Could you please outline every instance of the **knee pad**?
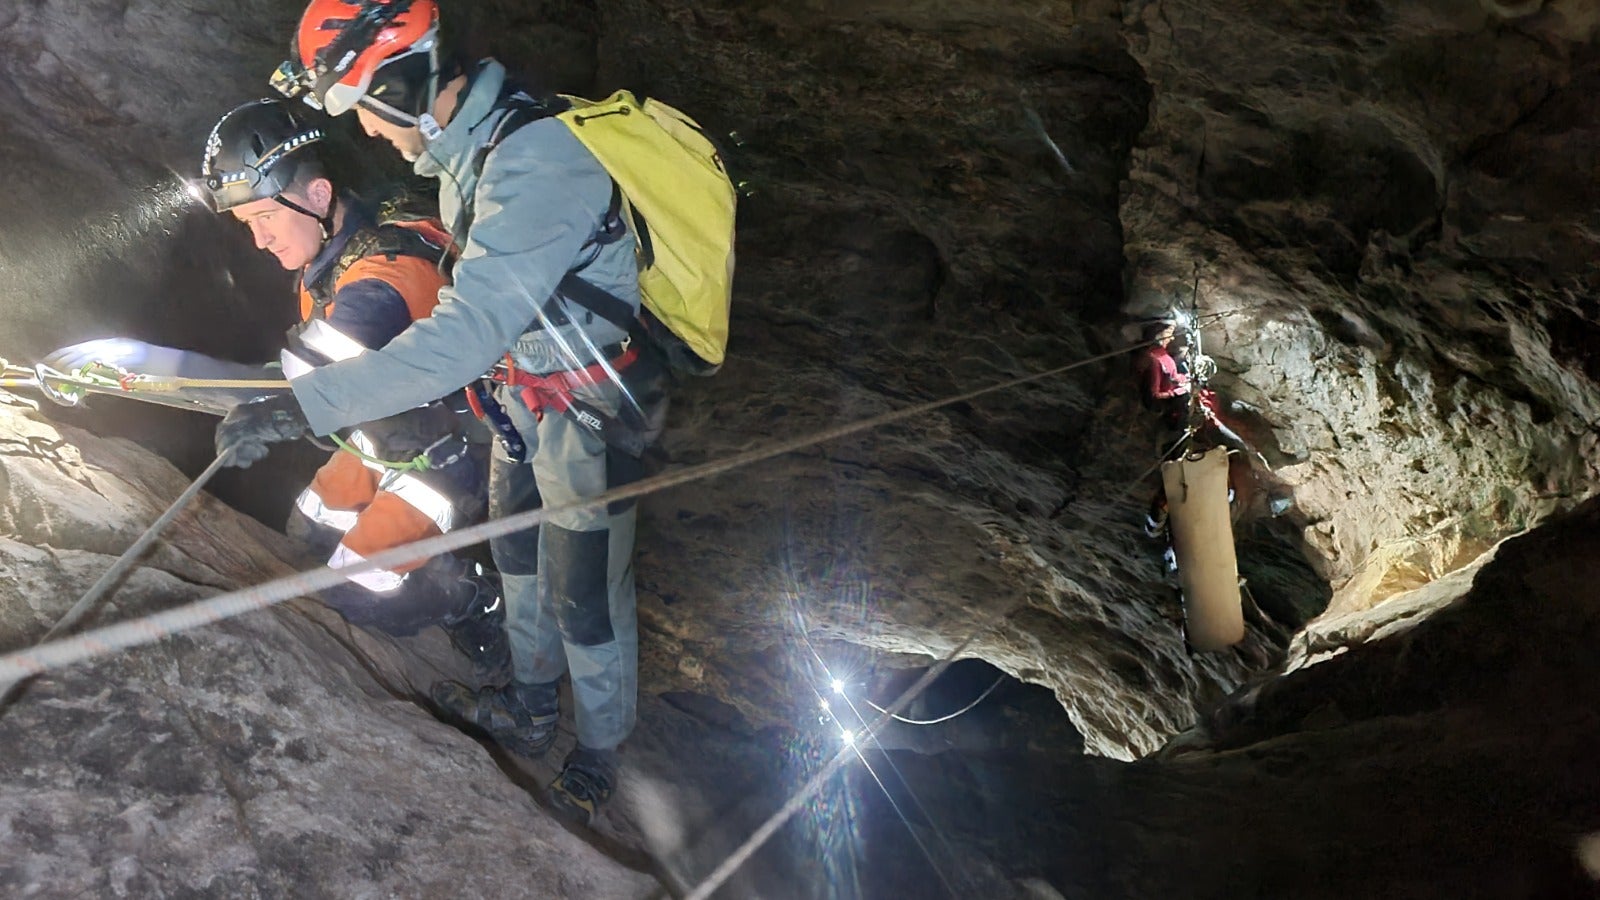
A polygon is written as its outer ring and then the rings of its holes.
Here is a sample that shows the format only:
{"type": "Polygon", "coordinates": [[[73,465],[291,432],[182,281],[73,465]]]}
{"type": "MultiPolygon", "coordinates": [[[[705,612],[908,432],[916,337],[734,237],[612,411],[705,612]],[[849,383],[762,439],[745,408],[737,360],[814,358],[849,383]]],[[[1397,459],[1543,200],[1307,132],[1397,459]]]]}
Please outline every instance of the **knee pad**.
{"type": "MultiPolygon", "coordinates": [[[[495,458],[491,463],[489,485],[489,514],[492,519],[499,519],[540,508],[543,504],[531,466],[495,458]]],[[[535,575],[538,571],[539,525],[527,529],[491,539],[490,546],[496,568],[504,575],[535,575]]]]}
{"type": "Polygon", "coordinates": [[[490,539],[491,553],[497,570],[504,575],[522,575],[529,576],[538,574],[538,551],[540,527],[534,526],[525,530],[490,539]]]}
{"type": "Polygon", "coordinates": [[[546,573],[559,628],[564,639],[579,646],[595,646],[612,642],[615,638],[611,620],[608,581],[609,530],[578,532],[551,526],[546,529],[546,573]]]}

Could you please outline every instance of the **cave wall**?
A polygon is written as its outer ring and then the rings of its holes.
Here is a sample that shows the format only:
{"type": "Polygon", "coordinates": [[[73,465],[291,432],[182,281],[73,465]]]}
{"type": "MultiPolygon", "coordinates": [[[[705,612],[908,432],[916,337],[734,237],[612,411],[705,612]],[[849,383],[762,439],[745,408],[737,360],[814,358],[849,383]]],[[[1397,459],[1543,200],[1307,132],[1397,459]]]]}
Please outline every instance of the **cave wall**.
{"type": "Polygon", "coordinates": [[[233,4],[108,0],[8,3],[0,14],[0,74],[8,88],[0,94],[0,156],[9,189],[0,201],[0,257],[6,265],[8,304],[3,340],[12,358],[37,354],[75,339],[121,333],[170,342],[210,339],[262,360],[273,357],[280,332],[262,330],[262,323],[292,320],[292,315],[262,316],[256,309],[259,299],[234,285],[285,285],[288,278],[236,231],[219,227],[183,193],[178,179],[196,174],[203,138],[222,111],[264,93],[263,75],[281,60],[296,13],[292,4],[254,0],[233,4]]]}
{"type": "MultiPolygon", "coordinates": [[[[1159,435],[1137,403],[1122,361],[1107,362],[659,497],[646,503],[639,566],[659,690],[716,695],[755,721],[790,721],[805,706],[812,662],[800,636],[882,653],[939,654],[984,628],[968,651],[1055,691],[1094,753],[1129,758],[1152,750],[1281,652],[1287,633],[1327,603],[1353,610],[1439,575],[1586,492],[1594,474],[1588,199],[1565,173],[1592,165],[1593,22],[1580,4],[1556,2],[1513,18],[1464,4],[1210,4],[1061,0],[1015,8],[974,2],[648,4],[548,0],[464,5],[455,28],[466,45],[502,54],[546,85],[598,93],[624,85],[668,98],[729,139],[728,156],[745,184],[732,356],[723,374],[679,391],[667,446],[681,464],[1122,347],[1128,320],[1185,299],[1198,262],[1203,309],[1229,313],[1206,337],[1241,424],[1297,492],[1298,511],[1273,522],[1248,511],[1236,529],[1259,616],[1240,651],[1192,660],[1183,652],[1177,608],[1137,524],[1159,435]],[[1031,109],[1073,168],[1064,171],[1029,123],[1031,109]]],[[[300,4],[33,2],[0,14],[7,93],[0,161],[17,173],[0,248],[11,281],[6,353],[24,358],[56,343],[116,331],[190,346],[207,339],[261,359],[276,345],[284,280],[235,230],[159,202],[220,110],[260,93],[300,4]]],[[[69,420],[130,431],[195,469],[207,460],[208,422],[103,402],[69,420]]],[[[297,470],[249,480],[275,522],[297,470]]]]}
{"type": "MultiPolygon", "coordinates": [[[[649,498],[638,552],[643,682],[656,735],[639,739],[654,790],[688,813],[639,828],[664,846],[723,816],[713,771],[683,772],[705,725],[666,707],[709,709],[742,735],[786,734],[817,717],[815,691],[829,671],[875,683],[880,668],[916,667],[978,632],[965,652],[1053,691],[1078,732],[1058,739],[1059,780],[1040,784],[1036,847],[964,834],[985,853],[1089,896],[1228,895],[1242,879],[1282,894],[1343,897],[1385,878],[1398,894],[1558,895],[1581,888],[1572,849],[1594,831],[1591,593],[1593,507],[1483,558],[1499,540],[1573,505],[1593,490],[1600,405],[1594,279],[1597,15],[1577,0],[1468,3],[1051,0],[1020,6],[948,0],[482,3],[461,5],[460,38],[521,65],[540,84],[594,94],[625,86],[669,99],[721,135],[743,183],[733,354],[721,375],[678,391],[667,446],[679,466],[1123,347],[1133,319],[1186,303],[1198,273],[1201,310],[1223,315],[1206,336],[1232,416],[1294,490],[1297,510],[1275,521],[1246,508],[1235,530],[1259,614],[1240,649],[1191,658],[1154,547],[1137,532],[1159,438],[1118,359],[649,498]],[[1029,123],[1030,108],[1071,164],[1065,171],[1029,123]],[[1287,656],[1293,675],[1263,675],[1287,656]]],[[[0,8],[0,159],[12,188],[0,201],[0,266],[8,277],[0,353],[23,360],[59,343],[113,332],[267,358],[287,317],[286,280],[237,230],[184,206],[173,188],[217,114],[260,93],[301,5],[291,0],[40,0],[0,8]]],[[[419,830],[399,800],[375,820],[305,829],[296,778],[381,774],[336,738],[314,760],[295,734],[338,733],[326,709],[228,703],[240,680],[289,684],[317,702],[375,703],[361,721],[396,744],[423,736],[428,779],[488,796],[504,829],[548,826],[469,744],[399,700],[417,687],[386,679],[403,650],[345,631],[309,604],[67,676],[25,713],[54,743],[8,747],[6,778],[49,795],[50,828],[28,830],[24,806],[9,809],[3,843],[26,850],[0,877],[24,886],[55,858],[81,862],[100,891],[155,883],[132,862],[184,806],[232,827],[274,807],[271,841],[224,829],[219,841],[271,889],[299,878],[283,841],[370,861],[460,835],[436,822],[419,830]],[[183,745],[185,772],[149,752],[118,773],[105,742],[183,745]],[[308,657],[340,659],[330,688],[293,669],[308,657]],[[128,731],[79,732],[84,709],[128,731]],[[150,686],[141,697],[95,691],[109,680],[150,686]],[[218,660],[209,647],[273,647],[218,660]]],[[[47,433],[53,422],[133,435],[195,469],[208,460],[208,421],[97,402],[83,411],[24,414],[5,455],[89,481],[127,521],[64,533],[38,512],[82,480],[31,493],[7,476],[9,587],[3,607],[9,646],[32,636],[157,506],[90,474],[47,433]]],[[[197,569],[184,543],[137,576],[126,612],[187,598],[281,569],[267,558],[197,569]]],[[[292,468],[247,478],[281,505],[292,495],[292,468]]],[[[957,760],[929,757],[926,782],[964,791],[957,760]]],[[[998,827],[1016,808],[965,796],[998,827]]],[[[641,881],[596,861],[596,880],[641,881]]],[[[542,830],[549,852],[587,853],[542,830]]],[[[738,813],[756,822],[767,809],[746,797],[738,813]]],[[[176,475],[139,469],[168,490],[176,475]]]]}
{"type": "Polygon", "coordinates": [[[1595,334],[1595,317],[1582,309],[1594,287],[1592,217],[1598,124],[1590,99],[1600,70],[1593,10],[1584,3],[1516,4],[1525,15],[1503,15],[1498,4],[1444,3],[1178,4],[1126,3],[1129,45],[1151,79],[1154,101],[1124,192],[1123,219],[1128,235],[1129,311],[1145,312],[1187,300],[1197,271],[1203,310],[1232,313],[1207,340],[1224,367],[1223,390],[1258,411],[1264,443],[1281,451],[1279,473],[1295,487],[1313,560],[1337,589],[1335,608],[1356,609],[1445,574],[1547,513],[1587,494],[1595,480],[1597,398],[1584,349],[1595,334]]]}

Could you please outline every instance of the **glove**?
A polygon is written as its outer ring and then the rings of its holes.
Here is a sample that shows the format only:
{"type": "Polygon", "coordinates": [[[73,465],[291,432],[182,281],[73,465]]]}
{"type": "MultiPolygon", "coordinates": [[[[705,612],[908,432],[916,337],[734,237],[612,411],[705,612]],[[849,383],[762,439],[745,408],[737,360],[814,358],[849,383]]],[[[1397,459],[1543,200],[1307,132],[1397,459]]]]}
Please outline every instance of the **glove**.
{"type": "Polygon", "coordinates": [[[46,357],[44,364],[61,372],[70,374],[89,364],[96,363],[149,375],[167,376],[178,375],[184,351],[127,338],[114,337],[83,342],[55,350],[46,357]]]}
{"type": "Polygon", "coordinates": [[[280,394],[242,404],[233,409],[218,427],[215,436],[215,444],[218,456],[230,455],[226,465],[245,468],[267,456],[270,443],[295,440],[311,432],[301,407],[291,391],[280,394]]]}

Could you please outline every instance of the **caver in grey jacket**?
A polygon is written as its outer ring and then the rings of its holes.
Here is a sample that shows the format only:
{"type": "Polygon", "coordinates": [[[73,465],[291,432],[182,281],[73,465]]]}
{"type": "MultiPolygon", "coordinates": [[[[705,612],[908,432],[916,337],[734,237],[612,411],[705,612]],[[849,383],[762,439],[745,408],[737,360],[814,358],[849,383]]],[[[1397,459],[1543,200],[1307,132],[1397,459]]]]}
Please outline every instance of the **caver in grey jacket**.
{"type": "Polygon", "coordinates": [[[480,177],[473,169],[505,111],[493,108],[505,83],[505,69],[494,61],[485,61],[477,69],[446,129],[428,145],[413,167],[418,174],[439,179],[440,213],[445,224],[459,223],[470,195],[472,215],[453,274],[453,284],[442,289],[438,308],[381,349],[319,369],[294,381],[294,392],[316,434],[397,413],[457,389],[480,376],[509,351],[523,370],[539,374],[596,363],[594,352],[623,341],[626,333],[574,303],[559,301],[571,322],[551,331],[540,328],[538,312],[569,270],[638,309],[638,274],[632,239],[596,243],[611,206],[612,181],[604,169],[563,123],[552,118],[533,122],[512,132],[492,151],[480,177]]]}

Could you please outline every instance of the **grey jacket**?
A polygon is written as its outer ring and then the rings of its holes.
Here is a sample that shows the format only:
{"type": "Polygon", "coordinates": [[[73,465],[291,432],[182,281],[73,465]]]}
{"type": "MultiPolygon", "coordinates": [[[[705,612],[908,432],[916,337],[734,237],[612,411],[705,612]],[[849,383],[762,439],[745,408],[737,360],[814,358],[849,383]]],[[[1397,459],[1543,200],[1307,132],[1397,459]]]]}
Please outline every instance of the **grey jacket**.
{"type": "Polygon", "coordinates": [[[542,373],[591,365],[598,350],[622,341],[626,333],[573,303],[557,298],[571,322],[554,329],[541,328],[540,311],[569,270],[638,308],[638,272],[632,239],[596,244],[610,205],[613,184],[608,173],[562,122],[547,118],[513,131],[488,157],[480,178],[473,165],[504,112],[493,108],[506,78],[503,66],[491,60],[483,63],[447,127],[413,165],[418,174],[439,179],[440,212],[445,224],[459,223],[466,197],[473,196],[473,218],[463,240],[452,283],[440,291],[440,303],[431,317],[416,322],[386,346],[316,370],[295,380],[293,390],[316,434],[397,413],[445,395],[481,376],[508,352],[528,371],[542,373]]]}

